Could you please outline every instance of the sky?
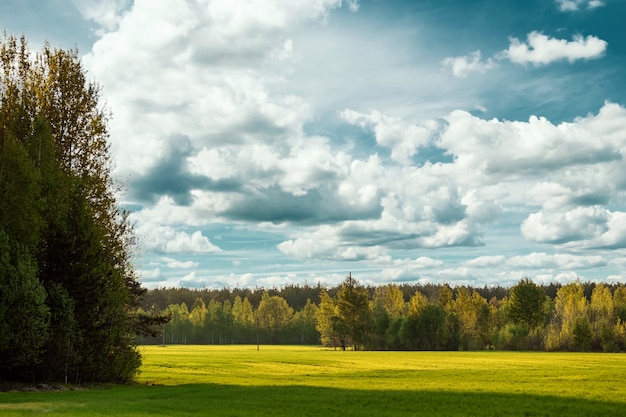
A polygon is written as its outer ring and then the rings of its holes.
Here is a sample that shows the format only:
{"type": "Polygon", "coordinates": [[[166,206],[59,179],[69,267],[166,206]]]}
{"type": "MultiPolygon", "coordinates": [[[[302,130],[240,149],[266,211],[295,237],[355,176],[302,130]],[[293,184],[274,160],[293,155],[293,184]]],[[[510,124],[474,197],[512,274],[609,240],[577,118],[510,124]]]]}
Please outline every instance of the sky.
{"type": "Polygon", "coordinates": [[[526,276],[538,283],[566,283],[574,281],[626,282],[626,75],[625,0],[346,0],[0,0],[0,25],[10,34],[26,36],[33,51],[48,41],[54,48],[77,48],[88,77],[100,85],[102,102],[113,114],[109,124],[114,174],[126,187],[119,201],[130,210],[140,244],[134,261],[144,287],[235,288],[278,288],[288,285],[337,285],[349,274],[365,285],[435,283],[481,286],[511,286],[526,276]]]}

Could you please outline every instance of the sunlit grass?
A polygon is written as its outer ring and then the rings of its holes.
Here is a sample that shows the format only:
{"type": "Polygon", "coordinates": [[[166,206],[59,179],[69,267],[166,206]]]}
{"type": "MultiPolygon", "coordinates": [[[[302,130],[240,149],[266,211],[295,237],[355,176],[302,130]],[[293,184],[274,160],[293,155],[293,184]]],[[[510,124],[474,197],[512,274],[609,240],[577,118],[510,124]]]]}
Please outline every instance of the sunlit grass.
{"type": "Polygon", "coordinates": [[[145,360],[136,385],[76,391],[29,393],[0,393],[0,415],[99,416],[179,416],[200,415],[223,416],[550,416],[626,416],[626,355],[612,354],[482,352],[345,352],[312,347],[261,346],[258,352],[255,346],[154,346],[141,348],[145,360]]]}
{"type": "Polygon", "coordinates": [[[138,380],[143,383],[174,384],[208,383],[251,386],[299,385],[334,388],[400,390],[432,390],[536,394],[607,400],[626,401],[626,356],[619,354],[496,352],[343,352],[314,347],[262,346],[258,352],[255,346],[169,346],[167,347],[144,347],[144,365],[138,380]]]}

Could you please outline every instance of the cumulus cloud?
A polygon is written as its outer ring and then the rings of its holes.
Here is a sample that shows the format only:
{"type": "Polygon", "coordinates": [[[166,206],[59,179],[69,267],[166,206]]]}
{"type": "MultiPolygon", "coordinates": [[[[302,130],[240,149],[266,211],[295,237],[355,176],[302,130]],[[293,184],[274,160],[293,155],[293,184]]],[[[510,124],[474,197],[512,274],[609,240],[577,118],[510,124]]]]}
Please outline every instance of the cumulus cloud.
{"type": "Polygon", "coordinates": [[[401,282],[408,281],[416,281],[420,279],[426,271],[430,271],[444,266],[444,262],[438,259],[434,259],[426,256],[421,256],[415,259],[397,259],[392,261],[390,266],[384,267],[381,273],[381,278],[385,281],[401,282]]]}
{"type": "Polygon", "coordinates": [[[199,263],[195,261],[183,261],[171,258],[163,258],[162,260],[165,262],[168,268],[179,269],[188,269],[198,267],[199,263]]]}
{"type": "Polygon", "coordinates": [[[468,174],[473,171],[469,179],[473,180],[484,174],[500,179],[512,179],[516,176],[525,175],[537,175],[567,167],[605,163],[622,159],[621,152],[625,144],[623,134],[626,129],[621,123],[626,120],[626,108],[608,102],[597,114],[556,125],[543,117],[531,116],[527,122],[515,121],[486,120],[472,115],[465,111],[454,111],[446,118],[448,126],[438,139],[438,145],[455,156],[455,164],[464,168],[468,174]]]}
{"type": "Polygon", "coordinates": [[[482,61],[481,56],[481,50],[477,50],[467,55],[456,57],[447,57],[442,62],[443,68],[451,68],[452,72],[455,77],[466,78],[471,73],[477,72],[484,73],[496,67],[492,58],[488,58],[486,61],[482,61]]]}
{"type": "Polygon", "coordinates": [[[175,230],[174,228],[167,226],[158,226],[143,224],[137,230],[144,247],[144,248],[161,253],[208,253],[219,252],[222,250],[215,245],[200,231],[196,231],[191,234],[184,232],[175,230]]]}
{"type": "Polygon", "coordinates": [[[115,115],[111,123],[112,150],[118,157],[121,175],[142,175],[163,155],[170,137],[189,137],[195,150],[222,144],[249,144],[260,140],[284,147],[291,139],[301,136],[302,124],[310,115],[306,105],[294,95],[270,95],[266,85],[283,73],[265,73],[263,69],[267,62],[277,59],[288,59],[293,46],[289,32],[301,22],[324,16],[328,10],[340,6],[341,1],[300,1],[288,2],[260,1],[239,8],[230,1],[175,1],[137,1],[121,18],[115,29],[104,34],[84,58],[85,65],[104,87],[103,92],[115,115]]]}
{"type": "Polygon", "coordinates": [[[597,207],[587,207],[581,206],[564,211],[550,212],[550,211],[534,213],[530,214],[526,220],[521,224],[521,232],[525,239],[540,243],[547,243],[560,244],[574,241],[594,239],[600,236],[608,230],[608,222],[609,216],[607,210],[597,207]]]}
{"type": "Polygon", "coordinates": [[[465,265],[473,267],[490,267],[502,265],[504,264],[506,258],[502,255],[487,255],[471,259],[465,262],[465,265]]]}
{"type": "Polygon", "coordinates": [[[533,269],[554,268],[568,270],[591,268],[606,265],[607,261],[603,257],[598,255],[590,256],[563,254],[551,254],[534,252],[527,255],[511,257],[507,261],[507,265],[511,267],[520,268],[529,268],[533,269]]]}
{"type": "Polygon", "coordinates": [[[139,271],[139,277],[140,281],[144,283],[147,282],[158,282],[162,280],[163,279],[163,275],[160,269],[161,268],[155,268],[151,270],[147,270],[139,271]]]}
{"type": "MultiPolygon", "coordinates": [[[[383,269],[383,278],[393,280],[423,279],[469,282],[474,279],[501,279],[503,283],[519,277],[514,270],[501,277],[486,277],[487,268],[577,268],[603,261],[590,258],[566,258],[547,255],[509,259],[495,254],[449,265],[443,260],[403,253],[419,248],[474,247],[493,243],[484,233],[502,217],[519,210],[512,227],[530,244],[615,248],[626,243],[626,224],[623,213],[607,209],[608,203],[618,203],[626,188],[623,154],[626,149],[626,110],[617,104],[607,103],[597,113],[559,124],[539,115],[523,120],[485,119],[447,104],[446,111],[424,120],[420,111],[399,113],[358,100],[328,108],[336,126],[311,129],[320,116],[309,98],[292,94],[291,72],[302,56],[298,29],[314,20],[322,27],[329,11],[341,5],[341,0],[259,1],[242,8],[230,1],[137,0],[130,7],[124,2],[103,3],[101,23],[103,34],[84,59],[88,71],[103,84],[103,95],[112,109],[111,138],[119,175],[128,179],[129,199],[142,207],[134,215],[144,249],[158,254],[162,269],[183,269],[180,285],[201,286],[209,280],[207,270],[198,269],[203,261],[175,260],[173,254],[216,254],[222,250],[206,232],[209,223],[272,230],[272,254],[285,258],[332,263],[360,262],[383,269]],[[362,137],[346,137],[344,130],[368,137],[368,148],[357,143],[362,137]],[[371,111],[354,110],[361,105],[371,111]]],[[[498,58],[536,65],[600,57],[606,50],[606,42],[593,36],[562,40],[531,32],[525,42],[513,39],[504,54],[484,59],[478,50],[463,56],[446,58],[441,64],[459,78],[494,69],[498,58]]],[[[297,276],[259,273],[244,281],[277,285],[297,281],[297,276]]],[[[81,2],[84,17],[97,15],[96,2],[81,2]]],[[[213,283],[232,283],[244,278],[238,275],[211,277],[213,283]]],[[[349,1],[343,5],[358,11],[358,1],[349,1]]],[[[146,278],[163,276],[157,271],[146,271],[146,278]]],[[[405,85],[384,92],[389,96],[405,85]]],[[[428,95],[411,100],[429,101],[428,95]]],[[[336,92],[320,89],[334,98],[336,92]]],[[[436,70],[438,79],[448,76],[436,70]]],[[[362,89],[362,83],[347,88],[362,89]]]]}
{"type": "MultiPolygon", "coordinates": [[[[543,206],[540,212],[530,214],[520,227],[522,236],[530,242],[556,244],[600,238],[617,242],[620,238],[605,236],[609,223],[605,211],[598,203],[610,197],[593,192],[604,186],[614,164],[621,165],[626,112],[623,107],[608,102],[597,114],[556,125],[544,118],[532,116],[527,122],[488,120],[460,111],[453,112],[446,119],[447,123],[438,134],[436,145],[453,156],[453,162],[396,168],[380,166],[374,171],[378,177],[375,193],[382,209],[378,216],[364,221],[356,219],[343,219],[335,225],[325,225],[303,233],[277,246],[284,253],[301,259],[322,258],[341,259],[341,253],[351,253],[353,258],[357,258],[355,247],[406,249],[421,247],[477,246],[483,244],[479,225],[495,221],[512,201],[543,206]],[[583,180],[571,175],[586,167],[596,173],[583,180]],[[555,179],[551,182],[542,181],[546,174],[555,179]]],[[[352,123],[371,123],[372,114],[379,120],[386,119],[381,115],[346,111],[343,115],[352,123]]],[[[471,261],[468,266],[478,266],[490,258],[471,261]]],[[[613,187],[617,191],[622,185],[615,183],[613,187]]]]}
{"type": "Polygon", "coordinates": [[[393,160],[407,165],[411,163],[410,158],[416,154],[419,148],[427,145],[433,132],[437,127],[435,123],[430,121],[423,125],[419,125],[407,122],[397,117],[386,116],[375,110],[371,110],[369,114],[361,113],[350,109],[346,109],[340,112],[340,116],[349,123],[364,128],[371,129],[374,133],[376,141],[380,146],[387,147],[392,150],[391,156],[393,160]]]}
{"type": "Polygon", "coordinates": [[[560,60],[566,60],[571,63],[582,59],[586,60],[599,58],[605,53],[608,43],[600,38],[591,35],[584,37],[580,35],[574,36],[572,41],[561,39],[552,38],[539,32],[534,31],[527,34],[527,42],[522,42],[517,38],[511,38],[509,48],[502,54],[516,64],[526,64],[530,63],[536,65],[548,64],[560,60]]]}
{"type": "Polygon", "coordinates": [[[74,6],[85,19],[94,21],[100,26],[96,33],[103,34],[109,31],[115,30],[123,16],[124,12],[131,6],[133,0],[71,0],[74,6]]]}
{"type": "Polygon", "coordinates": [[[621,249],[626,248],[626,213],[618,211],[607,211],[608,220],[606,224],[606,230],[600,235],[595,238],[580,242],[580,245],[584,247],[610,249],[621,249]]]}

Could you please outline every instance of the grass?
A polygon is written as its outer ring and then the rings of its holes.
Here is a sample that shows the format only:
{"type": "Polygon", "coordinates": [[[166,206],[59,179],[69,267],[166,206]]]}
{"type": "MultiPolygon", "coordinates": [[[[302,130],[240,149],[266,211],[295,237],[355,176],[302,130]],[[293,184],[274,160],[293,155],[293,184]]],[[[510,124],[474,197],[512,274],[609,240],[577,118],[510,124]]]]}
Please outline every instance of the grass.
{"type": "Polygon", "coordinates": [[[344,352],[312,347],[293,347],[262,346],[259,352],[255,346],[157,346],[143,347],[144,363],[137,384],[77,391],[27,393],[0,393],[0,416],[46,415],[53,416],[185,416],[200,415],[223,416],[573,416],[626,416],[626,355],[610,354],[485,352],[344,352]]]}

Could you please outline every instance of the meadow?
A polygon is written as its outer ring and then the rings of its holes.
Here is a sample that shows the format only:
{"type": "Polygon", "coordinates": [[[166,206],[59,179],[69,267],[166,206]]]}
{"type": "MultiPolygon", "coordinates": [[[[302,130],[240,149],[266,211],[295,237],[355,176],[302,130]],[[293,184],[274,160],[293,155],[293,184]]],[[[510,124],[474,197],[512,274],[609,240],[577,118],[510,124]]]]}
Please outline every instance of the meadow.
{"type": "Polygon", "coordinates": [[[196,415],[230,416],[626,416],[626,354],[612,354],[521,352],[361,352],[328,350],[320,347],[278,346],[214,346],[191,346],[141,347],[144,363],[135,384],[127,386],[102,386],[72,391],[44,392],[0,392],[0,416],[46,415],[51,416],[189,416],[196,415]]]}

